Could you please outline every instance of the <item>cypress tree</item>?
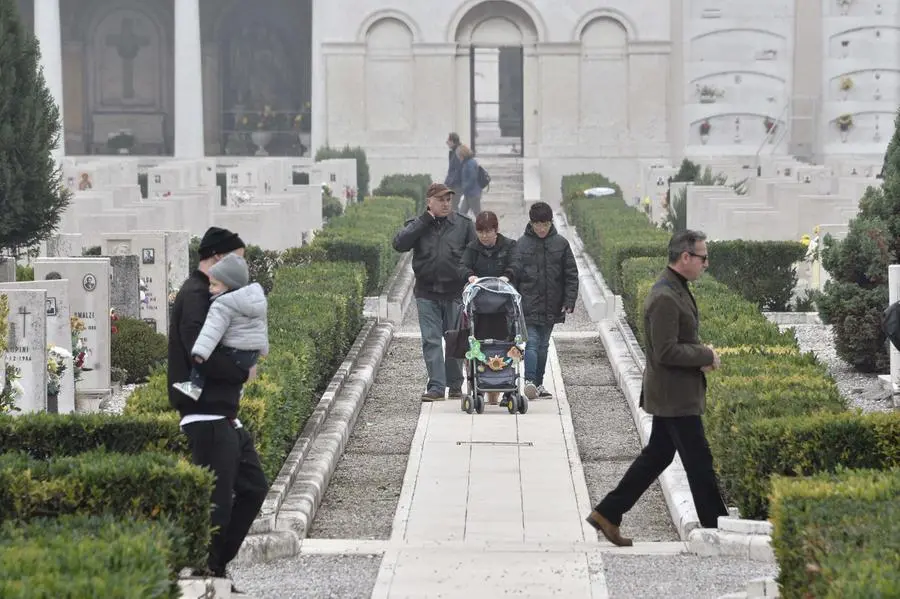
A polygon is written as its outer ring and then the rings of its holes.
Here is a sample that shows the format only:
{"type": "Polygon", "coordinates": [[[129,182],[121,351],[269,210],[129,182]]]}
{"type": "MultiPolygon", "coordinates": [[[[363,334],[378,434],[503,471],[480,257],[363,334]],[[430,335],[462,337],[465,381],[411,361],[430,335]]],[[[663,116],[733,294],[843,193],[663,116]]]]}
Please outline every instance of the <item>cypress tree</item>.
{"type": "Polygon", "coordinates": [[[0,0],[0,252],[14,255],[48,237],[58,225],[62,213],[68,204],[70,195],[62,185],[62,175],[50,152],[56,147],[61,133],[60,113],[47,86],[40,67],[38,43],[33,34],[23,27],[15,0],[0,0]]]}

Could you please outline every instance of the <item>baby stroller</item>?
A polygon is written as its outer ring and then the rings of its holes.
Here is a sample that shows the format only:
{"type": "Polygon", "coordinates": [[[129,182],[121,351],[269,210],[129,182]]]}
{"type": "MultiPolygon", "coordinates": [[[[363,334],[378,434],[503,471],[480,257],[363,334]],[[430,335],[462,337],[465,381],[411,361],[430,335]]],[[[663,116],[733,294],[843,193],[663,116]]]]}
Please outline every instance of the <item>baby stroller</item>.
{"type": "Polygon", "coordinates": [[[510,414],[527,412],[528,400],[520,390],[520,371],[527,335],[520,295],[510,283],[496,277],[483,277],[465,287],[462,297],[464,322],[468,323],[468,350],[465,355],[468,393],[462,397],[461,409],[470,414],[474,412],[483,413],[485,402],[485,393],[498,392],[502,394],[501,406],[505,404],[510,414]]]}

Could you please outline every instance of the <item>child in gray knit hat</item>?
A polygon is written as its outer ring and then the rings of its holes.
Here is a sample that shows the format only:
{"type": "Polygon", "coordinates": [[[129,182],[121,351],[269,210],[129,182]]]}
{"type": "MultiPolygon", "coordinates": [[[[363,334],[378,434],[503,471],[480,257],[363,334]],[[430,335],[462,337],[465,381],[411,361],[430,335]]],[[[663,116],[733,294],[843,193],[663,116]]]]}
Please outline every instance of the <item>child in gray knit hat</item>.
{"type": "MultiPolygon", "coordinates": [[[[269,350],[267,322],[267,301],[262,287],[257,283],[249,284],[249,272],[246,260],[235,254],[228,254],[210,268],[209,274],[212,302],[204,324],[192,349],[192,357],[196,363],[203,363],[220,343],[237,365],[249,371],[256,363],[259,357],[267,355],[269,350]]],[[[201,397],[205,378],[193,367],[189,381],[174,383],[173,387],[196,401],[201,397]]]]}

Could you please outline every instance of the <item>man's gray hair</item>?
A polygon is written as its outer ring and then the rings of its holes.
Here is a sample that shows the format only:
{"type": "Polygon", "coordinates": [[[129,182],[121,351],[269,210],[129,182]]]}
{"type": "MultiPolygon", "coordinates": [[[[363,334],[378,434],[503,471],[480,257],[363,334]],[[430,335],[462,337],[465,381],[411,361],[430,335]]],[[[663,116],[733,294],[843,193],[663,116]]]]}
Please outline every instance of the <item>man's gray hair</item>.
{"type": "Polygon", "coordinates": [[[701,231],[688,230],[684,230],[675,233],[671,238],[668,245],[668,259],[670,264],[677,262],[682,254],[686,252],[690,253],[694,252],[696,243],[707,240],[706,234],[701,231]]]}

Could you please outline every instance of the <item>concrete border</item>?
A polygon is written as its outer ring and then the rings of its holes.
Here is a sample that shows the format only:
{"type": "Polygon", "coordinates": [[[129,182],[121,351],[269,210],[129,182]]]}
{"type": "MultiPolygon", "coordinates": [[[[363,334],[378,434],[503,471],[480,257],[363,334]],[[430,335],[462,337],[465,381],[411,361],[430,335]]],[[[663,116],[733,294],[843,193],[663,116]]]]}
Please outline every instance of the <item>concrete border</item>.
{"type": "MultiPolygon", "coordinates": [[[[672,519],[682,540],[687,543],[692,553],[700,555],[725,555],[745,557],[751,560],[773,562],[775,558],[771,547],[770,524],[765,521],[742,520],[733,515],[719,519],[719,529],[702,529],[680,457],[676,455],[675,461],[658,478],[672,519]]],[[[630,407],[643,447],[648,443],[652,425],[652,417],[639,407],[643,373],[646,361],[644,353],[625,317],[620,296],[615,296],[615,300],[606,299],[608,305],[615,306],[615,316],[600,319],[592,318],[598,325],[599,333],[618,384],[630,407]]],[[[611,294],[602,276],[587,254],[575,228],[566,226],[564,218],[557,215],[556,221],[558,228],[563,229],[574,249],[584,254],[581,264],[585,264],[598,289],[611,294]]],[[[582,295],[585,304],[589,299],[582,295]]],[[[582,281],[586,275],[580,274],[582,281]]]]}
{"type": "MultiPolygon", "coordinates": [[[[275,479],[251,529],[235,559],[236,563],[261,562],[297,554],[338,463],[385,354],[393,337],[394,323],[368,318],[344,360],[332,378],[275,479]]],[[[407,254],[398,264],[384,292],[378,299],[379,313],[383,306],[400,320],[409,304],[413,279],[405,273],[410,270],[410,258],[407,254]]]]}

